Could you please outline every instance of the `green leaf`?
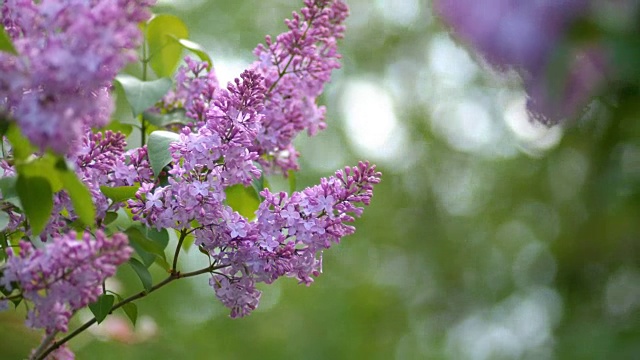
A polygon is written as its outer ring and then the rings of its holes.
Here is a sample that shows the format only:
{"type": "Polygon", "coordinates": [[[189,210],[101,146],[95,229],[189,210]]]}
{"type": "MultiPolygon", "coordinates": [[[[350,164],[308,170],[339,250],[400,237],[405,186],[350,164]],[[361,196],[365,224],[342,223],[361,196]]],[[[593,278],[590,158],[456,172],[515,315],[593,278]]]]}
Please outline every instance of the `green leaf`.
{"type": "Polygon", "coordinates": [[[14,158],[21,161],[33,154],[35,150],[32,146],[28,139],[24,137],[19,128],[14,122],[9,127],[6,133],[7,138],[11,144],[14,158]]]}
{"type": "Polygon", "coordinates": [[[142,248],[142,246],[135,242],[131,241],[130,246],[135,250],[143,265],[147,268],[149,268],[155,261],[157,257],[158,256],[148,252],[142,248]]]}
{"type": "Polygon", "coordinates": [[[172,85],[171,79],[165,77],[151,81],[143,81],[130,75],[120,74],[115,79],[123,88],[127,101],[131,107],[134,116],[140,114],[158,102],[168,92],[172,85]]]}
{"type": "Polygon", "coordinates": [[[172,132],[159,130],[150,134],[147,144],[149,161],[155,176],[158,176],[164,167],[172,161],[171,154],[169,150],[169,144],[179,140],[181,137],[177,134],[172,132]]]}
{"type": "Polygon", "coordinates": [[[145,227],[141,225],[137,225],[138,228],[142,230],[143,234],[149,239],[160,246],[164,250],[167,246],[169,242],[169,235],[167,229],[158,230],[151,228],[145,227]]]}
{"type": "Polygon", "coordinates": [[[257,198],[262,202],[263,198],[260,194],[261,191],[269,187],[269,183],[265,176],[264,177],[264,173],[262,173],[260,178],[256,179],[253,180],[251,186],[252,184],[252,187],[256,193],[257,198]]]}
{"type": "Polygon", "coordinates": [[[181,58],[183,47],[176,39],[181,39],[188,38],[188,30],[185,24],[178,17],[171,15],[164,14],[153,17],[148,23],[146,33],[149,51],[149,64],[158,77],[162,77],[171,76],[181,58]]]}
{"type": "Polygon", "coordinates": [[[140,186],[124,186],[114,187],[104,186],[100,186],[100,189],[103,194],[114,202],[122,202],[131,199],[135,198],[135,195],[140,186]]]}
{"type": "Polygon", "coordinates": [[[119,132],[125,135],[125,136],[129,136],[133,129],[133,125],[124,123],[117,120],[112,120],[109,124],[102,128],[101,131],[105,131],[109,130],[115,132],[119,132]]]}
{"type": "Polygon", "coordinates": [[[114,302],[115,298],[113,295],[104,294],[99,297],[97,301],[89,305],[89,308],[94,315],[98,324],[102,322],[110,312],[114,302]]]}
{"type": "Polygon", "coordinates": [[[95,207],[93,203],[91,193],[83,182],[79,180],[77,176],[74,172],[68,170],[60,172],[60,176],[64,185],[64,188],[69,195],[73,205],[74,210],[83,224],[86,226],[91,226],[95,223],[96,211],[95,207]]]}
{"type": "Polygon", "coordinates": [[[17,178],[15,175],[10,177],[6,177],[0,178],[0,190],[2,193],[2,200],[10,203],[22,209],[22,205],[20,201],[15,187],[17,178]]]}
{"type": "Polygon", "coordinates": [[[131,227],[124,232],[128,235],[130,243],[141,257],[143,261],[147,267],[150,265],[149,261],[153,262],[156,256],[166,261],[166,257],[162,245],[151,240],[137,227],[131,227]],[[152,254],[154,255],[153,259],[146,254],[152,254]]]}
{"type": "Polygon", "coordinates": [[[152,286],[152,279],[151,275],[146,267],[141,263],[137,260],[132,258],[128,262],[133,269],[136,273],[146,291],[151,290],[152,286]]]}
{"type": "Polygon", "coordinates": [[[295,192],[296,188],[296,174],[293,170],[289,170],[287,173],[288,181],[289,185],[289,189],[290,193],[291,193],[295,192]]]}
{"type": "Polygon", "coordinates": [[[38,176],[46,178],[50,185],[52,192],[57,192],[63,189],[64,185],[61,176],[61,172],[57,163],[57,158],[48,154],[40,158],[34,159],[31,161],[15,165],[19,174],[28,177],[33,177],[38,176]]]}
{"type": "Polygon", "coordinates": [[[7,226],[9,225],[10,219],[9,215],[6,212],[2,211],[0,213],[0,231],[4,231],[7,226]]]}
{"type": "Polygon", "coordinates": [[[127,316],[135,327],[136,324],[138,313],[137,305],[135,303],[131,302],[122,306],[122,308],[127,316]]]}
{"type": "Polygon", "coordinates": [[[133,222],[130,215],[125,208],[120,208],[114,213],[118,216],[114,220],[104,225],[107,225],[107,229],[113,232],[120,232],[125,229],[129,228],[133,222]]]}
{"type": "Polygon", "coordinates": [[[204,61],[208,63],[210,68],[212,64],[212,61],[210,57],[202,46],[202,45],[187,39],[177,39],[178,43],[184,48],[192,52],[198,56],[200,60],[204,61]]]}
{"type": "Polygon", "coordinates": [[[28,176],[19,175],[16,184],[16,190],[26,216],[31,226],[32,234],[39,235],[46,225],[53,209],[52,192],[51,186],[49,182],[46,178],[39,176],[28,177],[28,176]]]}
{"type": "Polygon", "coordinates": [[[227,203],[231,208],[239,213],[243,216],[249,219],[253,219],[255,216],[255,212],[258,208],[260,204],[260,199],[253,188],[244,186],[240,184],[225,188],[225,190],[227,203]]]}
{"type": "Polygon", "coordinates": [[[0,51],[6,52],[15,55],[17,55],[17,51],[13,45],[11,40],[4,28],[4,26],[0,26],[0,51]]]}
{"type": "Polygon", "coordinates": [[[192,121],[192,120],[186,117],[186,112],[181,109],[164,114],[160,114],[148,112],[144,112],[144,119],[148,121],[151,124],[160,128],[164,127],[171,124],[186,124],[192,121]]]}
{"type": "Polygon", "coordinates": [[[118,214],[115,212],[113,212],[109,211],[111,212],[106,212],[105,216],[103,220],[103,225],[108,225],[112,223],[118,218],[118,214]]]}

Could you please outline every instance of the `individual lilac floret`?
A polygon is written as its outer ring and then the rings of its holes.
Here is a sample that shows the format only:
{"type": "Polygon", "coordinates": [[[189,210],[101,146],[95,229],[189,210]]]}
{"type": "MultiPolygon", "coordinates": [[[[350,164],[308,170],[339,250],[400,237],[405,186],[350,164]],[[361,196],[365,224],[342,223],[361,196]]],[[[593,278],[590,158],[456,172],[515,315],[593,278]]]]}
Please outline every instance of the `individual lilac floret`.
{"type": "Polygon", "coordinates": [[[322,93],[324,85],[329,81],[332,71],[339,68],[341,55],[337,52],[337,40],[344,36],[344,21],[348,15],[348,7],[340,0],[306,0],[304,8],[298,13],[293,12],[292,19],[285,21],[289,31],[278,35],[275,40],[267,36],[265,45],[259,44],[253,52],[258,59],[251,67],[265,77],[265,87],[269,90],[266,97],[263,123],[255,149],[261,156],[261,162],[265,169],[279,169],[285,173],[291,169],[297,169],[296,152],[291,143],[297,134],[305,130],[312,136],[326,127],[324,120],[325,108],[316,104],[316,98],[322,93]]]}
{"type": "Polygon", "coordinates": [[[67,153],[74,149],[84,132],[84,126],[95,127],[104,126],[108,121],[113,109],[113,102],[109,93],[113,78],[128,63],[137,59],[136,50],[141,43],[142,37],[138,24],[151,16],[149,9],[156,0],[46,0],[38,1],[16,0],[4,0],[1,9],[2,23],[12,39],[18,55],[0,52],[0,113],[8,113],[19,125],[24,133],[31,141],[42,149],[50,148],[59,153],[67,153]]]}
{"type": "Polygon", "coordinates": [[[359,205],[369,205],[372,195],[373,185],[379,183],[381,174],[367,163],[361,163],[356,167],[348,167],[329,178],[322,178],[320,184],[288,196],[285,192],[273,194],[266,188],[261,194],[265,199],[258,209],[255,221],[249,222],[234,212],[225,211],[224,221],[195,230],[196,244],[209,253],[215,264],[221,265],[221,269],[215,272],[210,282],[220,300],[231,309],[231,317],[248,315],[257,305],[261,293],[254,287],[256,282],[272,283],[281,276],[294,277],[307,286],[313,282],[312,276],[318,276],[322,269],[322,250],[327,249],[356,230],[349,224],[362,214],[363,208],[359,205]]]}
{"type": "Polygon", "coordinates": [[[72,231],[65,235],[56,237],[43,248],[37,250],[28,242],[21,242],[19,254],[10,253],[0,280],[0,286],[11,291],[15,282],[23,298],[33,303],[27,315],[27,325],[34,328],[44,328],[47,334],[67,331],[68,321],[75,311],[95,301],[102,293],[101,286],[105,279],[115,274],[117,266],[127,261],[133,251],[128,245],[127,237],[123,234],[114,234],[110,240],[102,231],[97,231],[94,239],[90,233],[84,233],[82,239],[76,239],[76,233],[72,231]]]}

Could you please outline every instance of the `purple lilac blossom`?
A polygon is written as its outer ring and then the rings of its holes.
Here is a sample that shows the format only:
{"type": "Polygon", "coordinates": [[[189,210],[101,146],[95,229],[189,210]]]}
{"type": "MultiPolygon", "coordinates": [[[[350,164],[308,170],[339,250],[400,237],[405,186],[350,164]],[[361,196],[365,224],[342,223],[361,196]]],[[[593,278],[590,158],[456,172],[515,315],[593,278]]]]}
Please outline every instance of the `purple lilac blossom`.
{"type": "MultiPolygon", "coordinates": [[[[337,40],[344,36],[344,21],[348,15],[348,7],[341,0],[306,0],[304,8],[298,13],[293,13],[292,19],[285,21],[290,30],[277,36],[275,40],[267,36],[265,45],[259,44],[253,52],[258,59],[248,68],[262,77],[265,101],[260,114],[262,119],[256,128],[257,134],[249,148],[250,152],[258,154],[258,161],[266,172],[279,172],[286,174],[288,170],[296,170],[298,154],[291,141],[301,132],[305,130],[312,135],[325,128],[325,107],[316,105],[316,100],[329,80],[333,70],[339,68],[341,55],[337,52],[337,40]]],[[[202,126],[211,116],[215,116],[215,103],[223,93],[218,92],[219,86],[213,69],[207,69],[207,65],[187,58],[186,65],[180,68],[176,77],[177,88],[163,99],[163,110],[170,110],[176,107],[184,107],[187,116],[195,122],[197,126],[202,126]]]]}
{"type": "Polygon", "coordinates": [[[275,40],[267,36],[265,45],[259,44],[254,51],[258,60],[250,67],[265,77],[265,87],[269,90],[266,96],[263,125],[257,139],[255,149],[261,156],[260,161],[264,168],[270,170],[280,169],[284,174],[289,170],[298,168],[296,151],[291,142],[301,131],[306,130],[310,136],[325,128],[325,108],[316,104],[317,97],[322,93],[324,85],[329,81],[333,70],[340,68],[340,55],[337,50],[337,40],[344,36],[344,22],[348,15],[348,7],[340,0],[305,0],[305,7],[298,13],[293,13],[291,19],[285,21],[289,31],[278,35],[275,40]]]}
{"type": "Polygon", "coordinates": [[[7,289],[13,289],[13,285],[17,283],[21,296],[34,304],[27,314],[27,325],[33,328],[44,328],[47,334],[53,334],[57,332],[66,332],[69,319],[78,310],[97,300],[102,293],[101,286],[105,279],[115,274],[117,266],[127,261],[132,253],[126,236],[122,234],[114,234],[110,240],[102,231],[96,231],[95,239],[88,233],[83,234],[82,239],[78,240],[75,232],[71,231],[68,234],[56,237],[42,249],[35,249],[31,243],[22,241],[20,245],[20,252],[16,254],[10,252],[0,279],[0,285],[7,289]]]}
{"type": "Polygon", "coordinates": [[[170,228],[183,229],[190,226],[191,221],[196,220],[202,224],[207,224],[217,221],[222,215],[225,188],[237,184],[250,185],[252,180],[260,177],[261,173],[254,163],[257,159],[258,155],[248,149],[255,139],[260,125],[265,90],[260,75],[247,70],[224,90],[220,90],[216,100],[207,113],[207,122],[195,132],[187,127],[183,129],[179,141],[172,143],[170,148],[174,162],[169,172],[168,185],[161,187],[149,182],[143,183],[136,195],[136,200],[129,201],[129,205],[134,215],[134,220],[139,220],[145,224],[159,228],[170,228]]]}
{"type": "Polygon", "coordinates": [[[359,205],[369,205],[372,195],[373,185],[379,183],[381,174],[375,171],[375,166],[360,162],[357,167],[348,167],[329,178],[322,178],[320,184],[289,195],[283,192],[275,194],[266,189],[260,194],[265,198],[256,213],[256,220],[249,222],[234,212],[225,218],[226,224],[218,223],[195,230],[196,244],[209,253],[215,264],[225,265],[214,273],[210,281],[219,300],[231,310],[231,317],[239,317],[247,315],[258,306],[260,292],[255,287],[256,282],[272,283],[281,276],[294,277],[301,283],[309,285],[313,282],[312,276],[318,276],[322,270],[322,251],[340,242],[341,238],[354,232],[355,228],[349,224],[362,214],[363,208],[359,205]]]}
{"type": "Polygon", "coordinates": [[[528,94],[527,109],[533,119],[548,125],[556,124],[562,120],[576,117],[602,84],[607,68],[603,52],[595,46],[581,47],[570,50],[565,64],[558,63],[558,55],[568,44],[567,33],[575,21],[589,14],[590,0],[569,0],[557,1],[553,0],[531,1],[507,0],[488,0],[480,6],[474,0],[435,0],[434,8],[456,37],[471,47],[489,64],[499,70],[515,69],[522,78],[528,94]],[[558,67],[563,69],[564,82],[556,83],[556,79],[551,79],[550,73],[554,71],[557,78],[558,67]]]}
{"type": "Polygon", "coordinates": [[[332,71],[339,67],[336,40],[342,37],[347,8],[342,1],[308,0],[304,9],[286,23],[290,30],[254,50],[259,60],[224,89],[219,87],[214,71],[205,64],[187,58],[186,63],[178,72],[176,90],[165,97],[159,111],[170,111],[182,107],[193,123],[183,128],[179,140],[170,145],[172,160],[166,186],[150,181],[143,181],[134,199],[127,202],[135,220],[151,227],[173,229],[192,232],[195,236],[195,244],[208,253],[217,270],[213,272],[210,282],[219,300],[231,310],[231,317],[245,316],[258,306],[261,293],[256,288],[257,282],[270,283],[283,276],[294,277],[308,286],[322,270],[322,252],[356,230],[349,224],[362,214],[362,205],[369,205],[374,183],[380,182],[380,173],[367,163],[345,168],[316,186],[288,195],[284,193],[273,194],[267,188],[260,193],[264,200],[252,220],[244,217],[227,205],[225,189],[235,185],[248,186],[263,174],[257,163],[267,172],[295,170],[297,153],[291,142],[296,135],[305,129],[312,135],[324,128],[324,109],[315,103],[332,71]]]}
{"type": "Polygon", "coordinates": [[[31,142],[43,149],[49,148],[61,154],[72,152],[83,135],[85,126],[94,127],[104,126],[109,120],[114,105],[109,92],[113,78],[128,63],[136,60],[136,49],[141,43],[142,37],[138,24],[151,16],[149,9],[156,0],[44,0],[40,1],[22,0],[4,0],[1,9],[1,19],[5,29],[12,39],[18,55],[0,52],[0,113],[7,113],[14,119],[31,142]]]}

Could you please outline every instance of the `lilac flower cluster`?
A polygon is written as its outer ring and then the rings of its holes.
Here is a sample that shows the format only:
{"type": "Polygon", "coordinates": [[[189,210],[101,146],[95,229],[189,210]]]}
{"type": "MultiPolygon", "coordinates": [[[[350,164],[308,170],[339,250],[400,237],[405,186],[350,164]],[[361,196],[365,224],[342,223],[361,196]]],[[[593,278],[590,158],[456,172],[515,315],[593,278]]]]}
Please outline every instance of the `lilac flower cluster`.
{"type": "Polygon", "coordinates": [[[31,141],[42,149],[50,148],[59,153],[68,153],[76,146],[84,133],[85,126],[93,127],[106,125],[114,107],[109,91],[113,78],[127,63],[137,59],[135,50],[140,44],[142,39],[138,23],[149,18],[151,14],[149,8],[156,0],[4,0],[0,9],[2,24],[12,39],[18,55],[0,52],[0,114],[7,114],[18,123],[23,132],[31,141]]]}
{"type": "Polygon", "coordinates": [[[363,208],[359,204],[368,205],[371,200],[373,185],[379,183],[381,174],[367,163],[359,163],[358,167],[348,167],[329,178],[323,178],[319,185],[288,195],[283,192],[274,195],[266,188],[261,194],[265,199],[259,207],[256,220],[249,222],[234,213],[227,217],[226,224],[215,224],[196,230],[196,243],[208,251],[215,264],[225,265],[220,270],[214,273],[210,281],[220,301],[231,310],[231,317],[245,316],[257,307],[261,293],[255,287],[256,282],[272,283],[281,276],[294,277],[301,283],[309,285],[313,282],[312,276],[317,276],[322,270],[322,250],[327,249],[334,243],[339,243],[341,238],[354,232],[355,228],[347,224],[362,214],[363,208]]]}
{"type": "Polygon", "coordinates": [[[260,59],[225,89],[220,89],[213,70],[207,69],[206,64],[187,59],[187,65],[179,70],[176,90],[164,99],[164,110],[182,106],[194,123],[182,130],[179,140],[170,145],[172,160],[166,187],[150,182],[143,182],[134,199],[127,203],[136,221],[159,228],[171,228],[194,233],[196,245],[209,254],[216,269],[210,282],[221,302],[231,309],[231,317],[245,316],[258,306],[260,293],[255,286],[258,282],[271,283],[281,276],[295,277],[307,286],[321,270],[321,252],[355,230],[348,224],[363,212],[359,204],[369,205],[373,186],[380,181],[380,173],[367,163],[340,171],[333,177],[321,180],[320,185],[289,195],[285,193],[272,194],[267,188],[260,193],[264,199],[253,220],[244,217],[227,205],[225,190],[234,185],[248,186],[263,174],[256,164],[260,163],[266,171],[278,169],[284,172],[297,167],[291,140],[304,129],[313,134],[324,127],[324,109],[316,105],[316,99],[333,70],[339,67],[336,40],[341,37],[344,29],[342,23],[349,12],[342,1],[306,1],[300,15],[296,13],[287,24],[290,30],[273,41],[267,37],[267,46],[258,46],[255,52],[260,59]]]}
{"type": "MultiPolygon", "coordinates": [[[[324,85],[329,81],[332,71],[339,68],[341,55],[337,52],[337,40],[344,36],[344,21],[348,15],[348,7],[340,0],[307,0],[300,14],[294,12],[292,19],[285,22],[290,30],[277,36],[274,41],[267,35],[265,45],[259,44],[253,52],[258,59],[249,68],[253,73],[261,75],[264,88],[264,104],[260,112],[261,120],[254,138],[248,149],[258,155],[258,161],[267,172],[279,171],[285,174],[298,168],[297,160],[298,154],[292,144],[293,139],[305,129],[310,136],[325,128],[325,108],[316,104],[317,97],[322,93],[324,85]]],[[[187,65],[180,68],[176,77],[177,89],[164,98],[164,110],[170,110],[182,104],[188,117],[201,126],[215,114],[219,85],[213,69],[207,69],[207,65],[187,58],[187,65]]]]}
{"type": "Polygon", "coordinates": [[[81,240],[76,239],[76,233],[70,231],[67,235],[56,237],[42,249],[36,249],[28,242],[21,242],[19,254],[10,253],[0,278],[0,286],[8,290],[17,288],[23,298],[33,303],[33,307],[29,311],[27,317],[27,325],[34,328],[44,328],[47,334],[67,331],[68,321],[75,311],[95,301],[102,293],[101,286],[105,279],[115,274],[117,266],[127,261],[132,253],[126,236],[122,234],[114,234],[110,240],[103,232],[97,230],[94,240],[89,233],[84,233],[81,240]]]}
{"type": "Polygon", "coordinates": [[[562,120],[576,117],[605,81],[605,76],[609,71],[605,54],[601,46],[594,44],[581,44],[574,46],[568,43],[568,32],[575,21],[589,14],[590,8],[590,0],[542,1],[495,0],[486,1],[480,6],[473,0],[438,0],[434,2],[434,9],[450,27],[453,34],[476,50],[488,63],[499,70],[510,69],[516,70],[522,78],[529,97],[527,107],[532,118],[547,125],[554,125],[562,120]],[[566,57],[563,64],[559,55],[566,51],[566,57]],[[559,81],[559,75],[564,81],[559,81]]]}
{"type": "Polygon", "coordinates": [[[306,130],[310,136],[325,128],[325,108],[316,104],[316,98],[322,93],[324,84],[329,81],[332,70],[340,68],[340,55],[337,50],[337,40],[344,36],[344,21],[348,15],[348,7],[342,1],[324,0],[305,0],[305,7],[298,13],[293,13],[292,19],[286,21],[289,31],[278,35],[274,42],[268,35],[266,39],[266,45],[259,44],[253,52],[259,59],[250,67],[264,76],[266,88],[270,90],[266,96],[263,125],[258,137],[255,149],[262,156],[261,163],[265,168],[281,169],[285,174],[288,169],[297,169],[297,153],[291,142],[301,131],[306,130]]]}
{"type": "MultiPolygon", "coordinates": [[[[221,88],[214,71],[207,64],[188,59],[176,76],[176,89],[164,97],[159,111],[184,110],[191,123],[181,129],[179,140],[170,145],[171,162],[161,176],[153,176],[146,147],[126,151],[125,136],[108,131],[94,134],[89,127],[104,124],[112,110],[108,90],[114,76],[133,56],[140,39],[136,23],[147,18],[152,0],[7,0],[1,5],[3,25],[14,41],[19,55],[0,54],[0,115],[10,115],[34,144],[63,153],[92,196],[96,209],[96,222],[99,229],[107,212],[127,205],[135,220],[149,227],[170,228],[195,235],[195,244],[210,257],[212,266],[190,274],[211,273],[210,283],[218,299],[231,310],[231,317],[245,316],[258,306],[260,295],[256,283],[270,284],[282,276],[293,277],[308,286],[322,270],[322,252],[356,230],[350,223],[360,216],[382,174],[366,161],[322,179],[320,184],[292,194],[261,191],[262,202],[251,219],[243,216],[227,204],[227,191],[234,186],[248,187],[265,174],[297,169],[297,153],[291,142],[304,129],[311,135],[324,128],[324,108],[315,104],[333,70],[340,67],[336,43],[343,35],[348,8],[341,0],[305,0],[305,7],[286,22],[288,31],[254,49],[258,60],[225,88],[221,88]],[[134,198],[124,204],[111,202],[100,190],[101,186],[139,186],[134,198]]],[[[125,236],[119,233],[109,239],[98,229],[94,239],[86,232],[79,241],[69,225],[77,218],[67,192],[54,193],[54,210],[42,238],[51,238],[41,250],[21,241],[19,254],[11,253],[0,271],[0,287],[35,304],[28,314],[28,325],[45,329],[48,336],[65,331],[72,313],[96,300],[101,293],[100,284],[132,255],[125,236]]],[[[3,209],[11,215],[8,231],[21,230],[28,234],[25,216],[10,205],[3,209]]],[[[15,176],[15,169],[5,161],[0,162],[5,176],[15,176]]],[[[179,279],[177,251],[169,280],[179,279]]],[[[68,349],[58,348],[56,356],[70,357],[68,349]]],[[[6,306],[7,297],[0,299],[0,307],[6,306]]]]}
{"type": "Polygon", "coordinates": [[[196,220],[202,224],[209,224],[222,217],[221,205],[225,198],[224,189],[232,185],[239,184],[250,185],[253,179],[260,177],[260,171],[253,162],[258,158],[257,154],[248,150],[256,136],[262,116],[260,115],[265,91],[260,76],[251,71],[245,71],[239,78],[225,90],[219,91],[215,102],[207,114],[209,120],[194,133],[188,127],[183,130],[179,141],[171,144],[173,164],[169,171],[168,186],[156,187],[154,183],[144,182],[136,195],[137,200],[128,202],[136,220],[161,228],[170,228],[183,229],[189,227],[192,221],[196,220]]]}

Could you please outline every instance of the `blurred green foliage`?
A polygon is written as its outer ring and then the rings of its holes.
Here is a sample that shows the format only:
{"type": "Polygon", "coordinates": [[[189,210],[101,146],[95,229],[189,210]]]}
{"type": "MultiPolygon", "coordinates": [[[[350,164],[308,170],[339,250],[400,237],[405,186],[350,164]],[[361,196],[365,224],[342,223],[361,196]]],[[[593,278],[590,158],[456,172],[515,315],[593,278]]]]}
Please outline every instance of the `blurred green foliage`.
{"type": "MultiPolygon", "coordinates": [[[[440,359],[560,358],[565,359],[632,358],[640,353],[640,132],[638,90],[632,86],[617,92],[615,103],[599,100],[580,120],[561,129],[537,129],[545,135],[535,139],[523,138],[504,121],[506,99],[522,96],[517,82],[497,77],[477,66],[445,34],[425,1],[352,1],[348,32],[341,46],[345,62],[325,94],[328,129],[317,137],[298,139],[303,171],[297,174],[298,190],[341,167],[365,158],[378,163],[384,180],[376,189],[373,203],[357,223],[357,233],[324,254],[324,272],[309,289],[285,279],[265,288],[260,309],[247,318],[230,320],[204,277],[177,282],[138,302],[138,315],[151,317],[159,328],[153,337],[137,344],[99,340],[87,333],[70,342],[79,359],[440,359]],[[357,104],[343,103],[350,83],[364,80],[391,98],[398,145],[370,153],[358,146],[358,134],[349,129],[348,109],[357,104]],[[471,101],[482,106],[482,113],[466,112],[472,133],[460,132],[446,104],[471,101]]],[[[276,35],[285,28],[281,20],[300,7],[299,0],[225,1],[163,1],[156,12],[173,14],[187,22],[192,40],[204,45],[218,70],[238,72],[252,61],[251,50],[267,34],[276,35]]],[[[22,327],[20,314],[1,313],[0,357],[17,360],[40,339],[22,327]]],[[[129,268],[122,268],[123,294],[140,290],[140,285],[129,268]]],[[[196,269],[197,249],[191,249],[182,266],[196,269]]],[[[286,180],[268,179],[272,185],[288,191],[286,180]]],[[[156,281],[164,276],[160,267],[153,267],[156,281]]],[[[626,70],[639,79],[639,67],[626,70]]],[[[379,104],[370,99],[366,106],[376,109],[379,104]]],[[[373,117],[370,126],[379,126],[373,117]]],[[[126,318],[121,310],[114,315],[126,318]]]]}

